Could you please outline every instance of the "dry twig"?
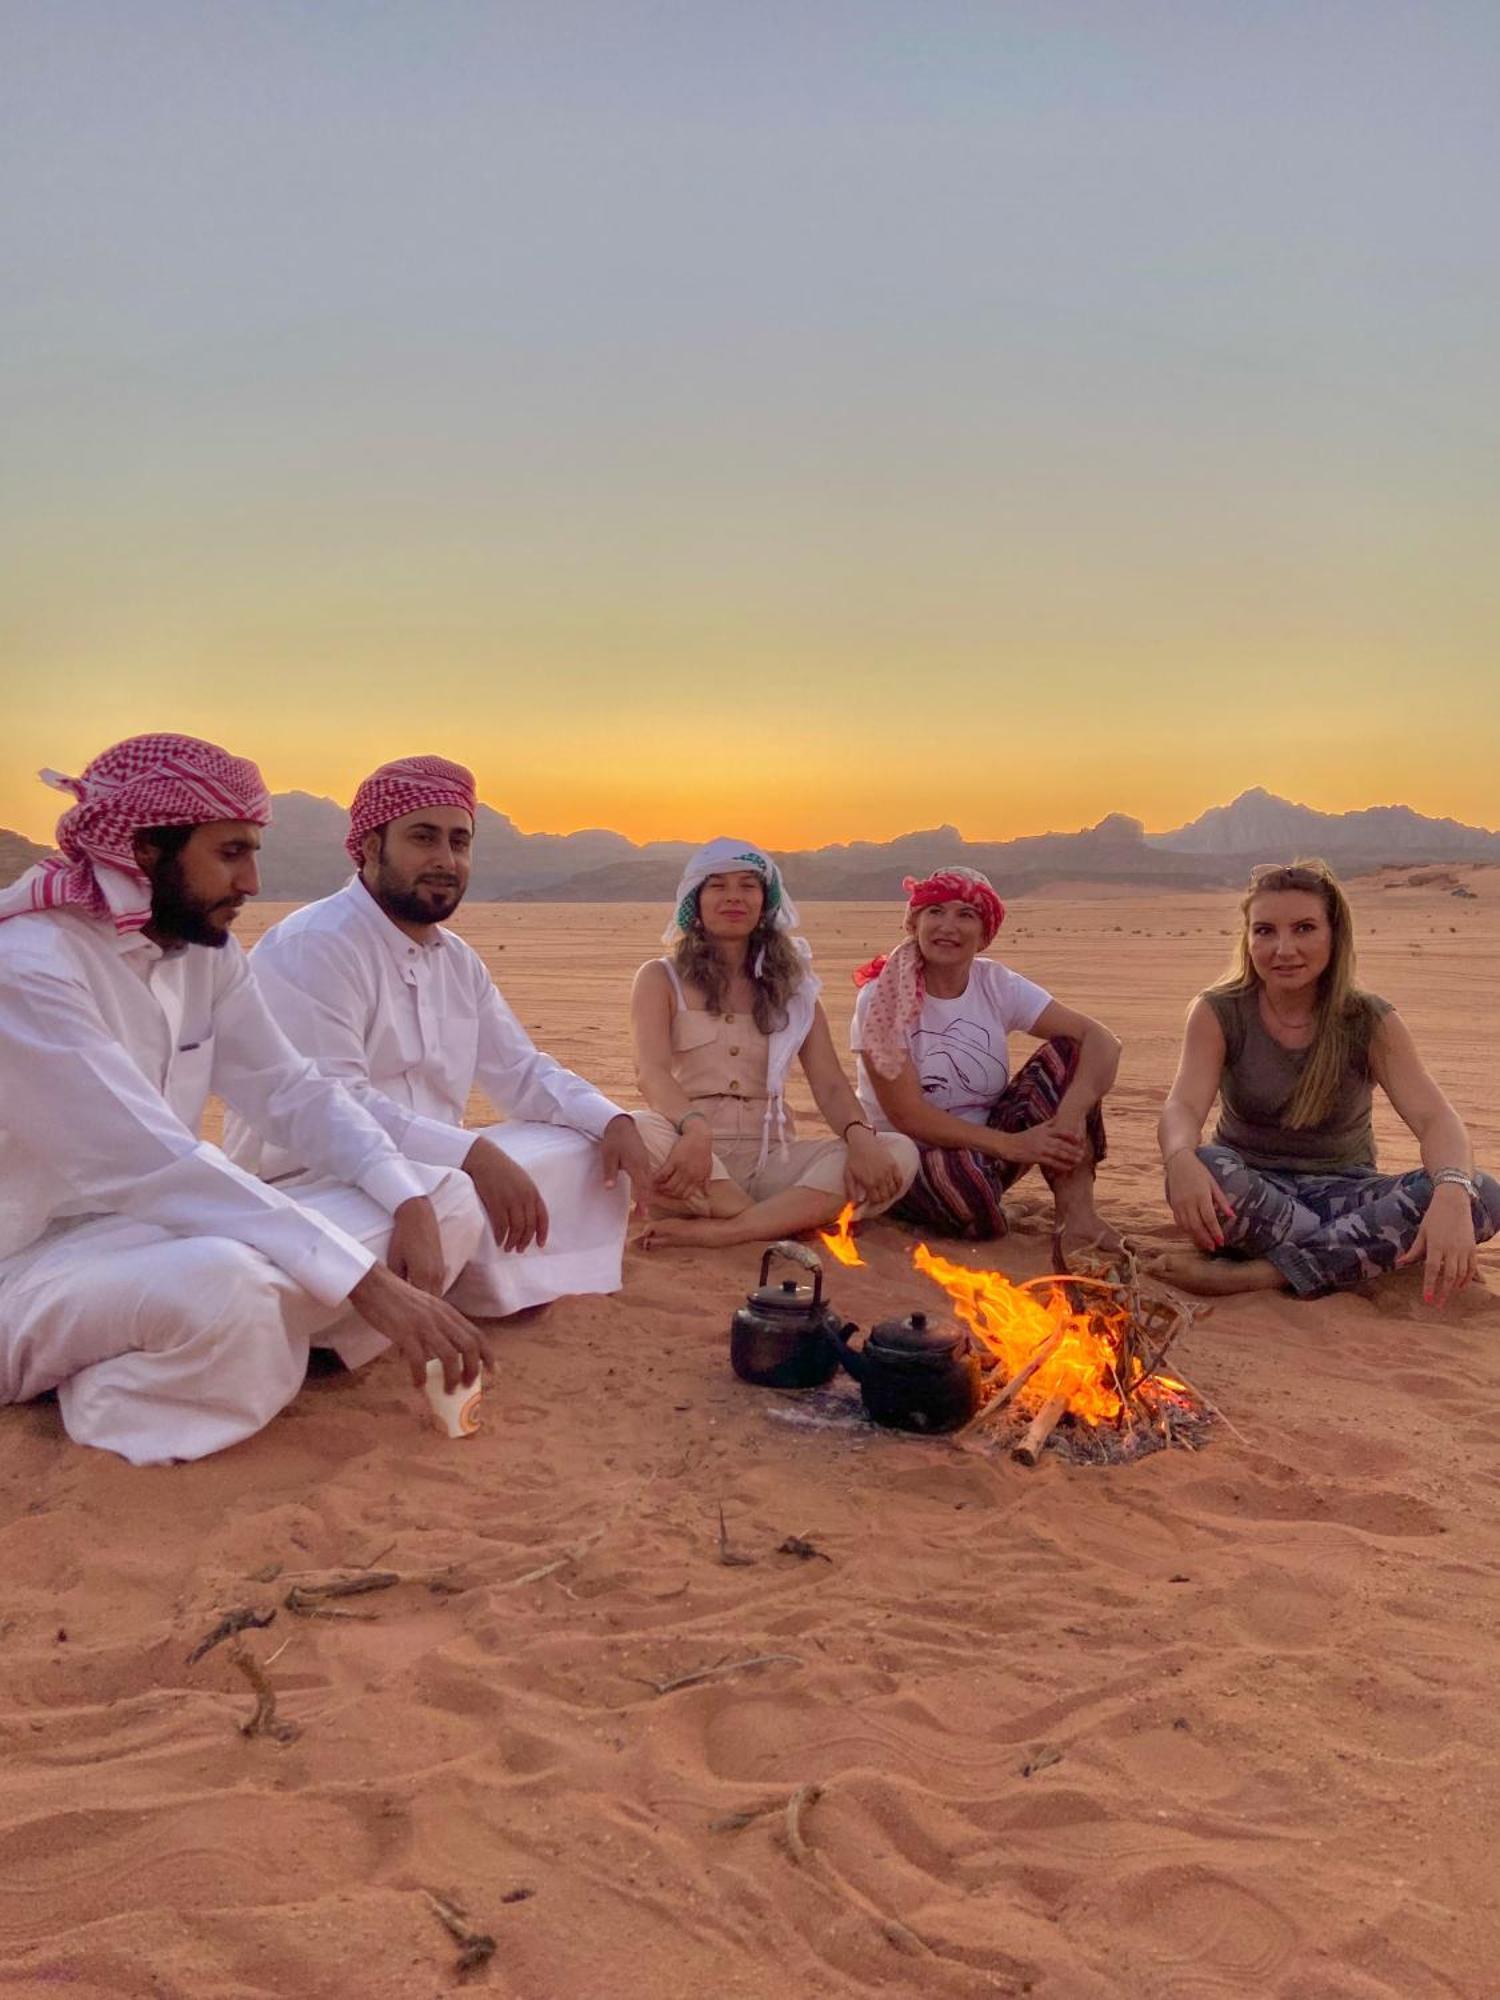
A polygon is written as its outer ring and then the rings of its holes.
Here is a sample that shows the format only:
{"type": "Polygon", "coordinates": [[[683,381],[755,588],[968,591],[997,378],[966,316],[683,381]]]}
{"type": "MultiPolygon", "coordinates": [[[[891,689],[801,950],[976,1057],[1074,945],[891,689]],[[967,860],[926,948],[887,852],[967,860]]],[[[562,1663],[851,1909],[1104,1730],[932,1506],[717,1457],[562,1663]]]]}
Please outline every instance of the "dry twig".
{"type": "Polygon", "coordinates": [[[573,1557],[566,1555],[509,1580],[498,1587],[505,1589],[516,1588],[545,1578],[568,1566],[573,1557]]]}
{"type": "Polygon", "coordinates": [[[604,1536],[613,1522],[607,1522],[572,1545],[558,1558],[506,1581],[497,1587],[504,1589],[517,1588],[545,1578],[577,1561],[604,1536]]]}
{"type": "Polygon", "coordinates": [[[394,1571],[368,1571],[349,1577],[331,1577],[321,1581],[296,1585],[288,1595],[288,1604],[293,1595],[309,1600],[361,1595],[389,1588],[409,1579],[394,1571]]]}
{"type": "Polygon", "coordinates": [[[831,1564],[834,1559],[815,1544],[810,1538],[789,1534],[777,1548],[776,1552],[792,1555],[802,1560],[820,1559],[831,1564]]]}
{"type": "Polygon", "coordinates": [[[800,1865],[807,1862],[812,1855],[802,1832],[801,1823],[802,1814],[822,1795],[822,1786],[816,1783],[805,1783],[795,1791],[787,1803],[785,1814],[785,1835],[788,1851],[792,1859],[800,1865]]]}
{"type": "Polygon", "coordinates": [[[296,1615],[309,1618],[372,1620],[378,1615],[373,1612],[360,1612],[333,1608],[325,1603],[326,1599],[363,1595],[392,1587],[406,1580],[398,1572],[366,1572],[352,1577],[326,1579],[320,1582],[293,1585],[283,1600],[286,1607],[296,1615]]]}
{"type": "Polygon", "coordinates": [[[786,1809],[787,1801],[779,1796],[756,1806],[740,1809],[720,1816],[709,1822],[709,1830],[713,1832],[732,1832],[742,1830],[757,1820],[786,1809]]]}
{"type": "Polygon", "coordinates": [[[250,1607],[238,1607],[224,1614],[215,1628],[199,1641],[187,1657],[186,1665],[191,1666],[196,1664],[221,1642],[247,1629],[263,1629],[271,1624],[277,1615],[274,1608],[263,1614],[250,1607]]]}
{"type": "Polygon", "coordinates": [[[729,1662],[723,1662],[664,1681],[651,1680],[647,1682],[658,1695],[664,1695],[684,1688],[724,1677],[736,1672],[772,1663],[802,1664],[800,1656],[777,1653],[768,1653],[729,1662]]]}
{"type": "Polygon", "coordinates": [[[239,1725],[240,1733],[245,1736],[265,1735],[282,1744],[293,1741],[300,1732],[297,1723],[278,1719],[276,1711],[276,1694],[259,1662],[242,1646],[237,1645],[229,1657],[250,1683],[256,1694],[256,1707],[251,1717],[239,1725]]]}
{"type": "Polygon", "coordinates": [[[456,1905],[430,1891],[423,1890],[428,1902],[444,1927],[460,1946],[460,1952],[454,1969],[463,1975],[487,1961],[496,1952],[497,1944],[493,1935],[475,1931],[468,1923],[463,1913],[456,1905]]]}

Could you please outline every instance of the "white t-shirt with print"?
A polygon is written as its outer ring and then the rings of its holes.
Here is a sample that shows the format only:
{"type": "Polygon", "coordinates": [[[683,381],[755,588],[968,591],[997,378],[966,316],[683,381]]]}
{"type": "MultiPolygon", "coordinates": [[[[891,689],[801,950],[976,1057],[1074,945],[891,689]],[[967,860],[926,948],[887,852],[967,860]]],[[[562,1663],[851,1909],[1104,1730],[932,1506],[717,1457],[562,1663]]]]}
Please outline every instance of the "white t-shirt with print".
{"type": "MultiPolygon", "coordinates": [[[[976,958],[964,994],[950,1000],[927,995],[917,1024],[908,1036],[908,1047],[926,1099],[934,1106],[965,1121],[982,1125],[1009,1080],[1007,1036],[1011,1030],[1030,1031],[1053,997],[1047,991],[996,960],[976,958]]],[[[868,1118],[878,1131],[894,1130],[880,1106],[863,1058],[863,1027],[874,989],[870,984],[859,991],[849,1041],[858,1058],[858,1096],[868,1118]]]]}

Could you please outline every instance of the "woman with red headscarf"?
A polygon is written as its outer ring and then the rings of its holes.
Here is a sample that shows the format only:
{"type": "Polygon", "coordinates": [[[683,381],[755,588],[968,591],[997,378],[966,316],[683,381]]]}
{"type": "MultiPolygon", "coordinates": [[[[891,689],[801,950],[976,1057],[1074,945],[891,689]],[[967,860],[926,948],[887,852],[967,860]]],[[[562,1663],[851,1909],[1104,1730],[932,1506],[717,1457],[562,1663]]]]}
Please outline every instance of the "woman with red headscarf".
{"type": "Polygon", "coordinates": [[[859,1059],[859,1098],[876,1130],[902,1132],[916,1142],[921,1156],[916,1179],[892,1212],[932,1233],[968,1239],[996,1238],[1007,1231],[1002,1192],[1032,1165],[1038,1166],[1052,1189],[1057,1214],[1052,1253],[1060,1268],[1088,1246],[1118,1248],[1120,1237],[1101,1220],[1094,1205],[1094,1172],[1106,1149],[1099,1102],[1115,1080],[1121,1045],[1108,1030],[994,959],[981,957],[1004,923],[1004,906],[984,874],[950,867],[922,879],[907,878],[906,941],[855,972],[860,989],[850,1042],[859,1059]],[[1012,1079],[1006,1038],[1017,1030],[1037,1037],[1043,1043],[1012,1079]]]}

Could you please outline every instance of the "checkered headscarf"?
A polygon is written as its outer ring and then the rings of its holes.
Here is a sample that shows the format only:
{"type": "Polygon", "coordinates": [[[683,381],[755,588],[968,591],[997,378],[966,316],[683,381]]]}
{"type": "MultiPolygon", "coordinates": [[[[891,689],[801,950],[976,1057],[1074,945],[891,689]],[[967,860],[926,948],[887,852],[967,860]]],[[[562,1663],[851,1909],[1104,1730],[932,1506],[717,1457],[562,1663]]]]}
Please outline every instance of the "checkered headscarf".
{"type": "Polygon", "coordinates": [[[357,869],[362,863],[362,841],[366,834],[427,806],[454,806],[474,817],[477,805],[475,781],[471,772],[461,765],[436,756],[419,755],[388,762],[362,781],[350,808],[350,828],[344,844],[357,869]]]}
{"type": "Polygon", "coordinates": [[[770,855],[750,842],[721,836],[701,847],[685,864],[675,892],[674,913],[663,934],[663,943],[672,945],[690,930],[697,916],[699,892],[710,875],[749,869],[760,875],[764,892],[763,918],[769,918],[777,929],[794,930],[800,922],[797,910],[787,894],[780,869],[770,855]]]}
{"type": "Polygon", "coordinates": [[[271,822],[271,800],[256,765],[194,737],[158,732],[124,740],[91,761],[77,779],[46,769],[38,775],[56,789],[71,793],[76,802],[60,819],[55,833],[60,854],[48,857],[0,893],[0,921],[29,911],[71,907],[112,923],[121,934],[141,930],[150,921],[151,885],[134,858],[133,838],[142,829],[241,820],[263,827],[271,822]]]}

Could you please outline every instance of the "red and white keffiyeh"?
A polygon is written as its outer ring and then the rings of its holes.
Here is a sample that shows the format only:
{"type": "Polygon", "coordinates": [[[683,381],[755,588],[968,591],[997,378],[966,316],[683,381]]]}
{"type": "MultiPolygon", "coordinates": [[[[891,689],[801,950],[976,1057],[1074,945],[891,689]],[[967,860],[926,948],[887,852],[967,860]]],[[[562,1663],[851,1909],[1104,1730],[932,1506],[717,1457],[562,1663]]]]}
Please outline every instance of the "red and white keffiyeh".
{"type": "Polygon", "coordinates": [[[72,794],[77,803],[60,818],[55,835],[60,853],[39,863],[0,893],[0,921],[34,910],[75,908],[112,923],[121,934],[141,930],[150,921],[151,885],[134,858],[134,836],[143,829],[242,821],[265,827],[272,817],[270,796],[256,764],[202,740],[169,732],[128,738],[91,761],[77,779],[47,769],[39,774],[45,783],[72,794]]]}
{"type": "Polygon", "coordinates": [[[442,805],[457,807],[474,817],[478,805],[473,774],[461,765],[436,756],[420,755],[391,761],[367,777],[358,788],[350,809],[350,827],[345,846],[357,869],[363,861],[362,844],[365,835],[422,808],[442,805]]]}
{"type": "Polygon", "coordinates": [[[965,902],[978,911],[986,924],[981,949],[987,948],[1003,924],[1006,908],[986,876],[976,870],[957,867],[941,870],[925,878],[906,877],[902,884],[908,895],[905,925],[909,937],[887,956],[882,954],[856,969],[853,976],[856,986],[875,985],[862,1026],[862,1052],[868,1065],[888,1079],[896,1078],[909,1058],[909,1034],[918,1024],[926,995],[923,958],[913,934],[919,910],[949,902],[965,902]]]}

